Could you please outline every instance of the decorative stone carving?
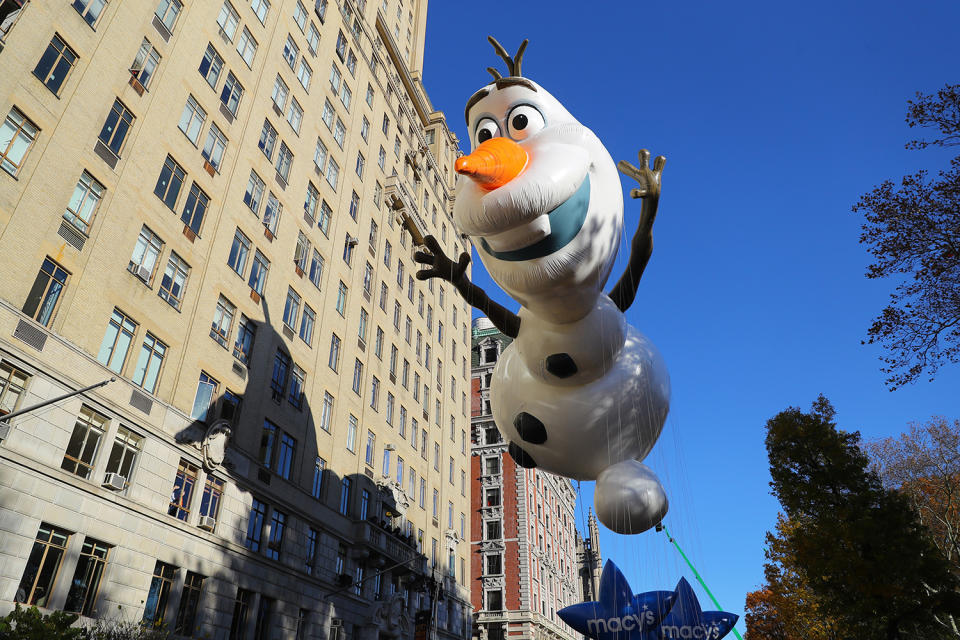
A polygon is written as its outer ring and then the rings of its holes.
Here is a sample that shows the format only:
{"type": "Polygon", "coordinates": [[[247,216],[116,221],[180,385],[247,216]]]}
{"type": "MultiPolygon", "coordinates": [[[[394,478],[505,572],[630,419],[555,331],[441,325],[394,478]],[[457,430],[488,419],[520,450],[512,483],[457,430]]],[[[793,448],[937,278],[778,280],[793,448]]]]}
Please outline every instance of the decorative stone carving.
{"type": "Polygon", "coordinates": [[[381,603],[379,607],[374,611],[373,620],[378,629],[380,637],[391,638],[412,637],[412,628],[410,620],[404,610],[403,597],[397,594],[381,603]]]}
{"type": "Polygon", "coordinates": [[[393,507],[390,511],[392,516],[397,517],[403,517],[410,505],[410,500],[406,493],[400,485],[394,481],[384,478],[377,482],[378,487],[392,498],[393,503],[393,507]]]}
{"type": "Polygon", "coordinates": [[[226,456],[226,451],[232,432],[230,425],[226,420],[220,420],[213,423],[207,430],[202,440],[201,451],[202,449],[205,470],[212,471],[224,463],[226,456]]]}

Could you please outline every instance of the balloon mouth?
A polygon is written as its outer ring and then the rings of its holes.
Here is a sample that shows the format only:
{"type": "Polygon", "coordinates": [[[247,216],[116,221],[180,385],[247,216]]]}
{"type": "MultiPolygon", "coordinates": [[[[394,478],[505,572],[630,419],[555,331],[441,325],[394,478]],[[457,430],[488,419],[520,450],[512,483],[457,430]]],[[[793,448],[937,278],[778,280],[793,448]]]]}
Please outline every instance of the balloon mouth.
{"type": "Polygon", "coordinates": [[[588,173],[575,193],[547,214],[550,232],[547,236],[528,246],[514,250],[504,251],[495,251],[483,237],[479,243],[486,253],[500,260],[512,262],[537,259],[557,252],[571,242],[580,231],[585,221],[590,201],[590,179],[588,173]]]}

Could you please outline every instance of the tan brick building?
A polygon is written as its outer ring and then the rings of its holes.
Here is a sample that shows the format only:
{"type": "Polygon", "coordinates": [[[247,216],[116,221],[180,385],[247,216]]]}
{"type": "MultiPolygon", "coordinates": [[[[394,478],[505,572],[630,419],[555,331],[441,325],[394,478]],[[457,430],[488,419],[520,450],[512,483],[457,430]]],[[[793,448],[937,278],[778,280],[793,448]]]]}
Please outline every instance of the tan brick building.
{"type": "Polygon", "coordinates": [[[576,494],[570,480],[534,468],[526,469],[516,464],[493,421],[489,393],[491,376],[502,351],[512,341],[484,318],[473,320],[471,352],[472,496],[471,551],[472,599],[475,615],[474,636],[482,640],[571,640],[579,636],[555,614],[559,609],[586,599],[581,579],[584,544],[576,529],[576,494]]]}
{"type": "Polygon", "coordinates": [[[433,233],[452,256],[464,248],[449,217],[457,142],[420,84],[427,1],[182,0],[2,0],[0,15],[0,415],[17,411],[114,377],[116,381],[0,422],[0,611],[19,601],[53,609],[166,624],[180,634],[225,638],[412,638],[416,613],[431,610],[430,628],[445,639],[469,637],[467,393],[470,310],[447,284],[416,281],[410,236],[395,219],[408,215],[421,233],[433,233]]]}

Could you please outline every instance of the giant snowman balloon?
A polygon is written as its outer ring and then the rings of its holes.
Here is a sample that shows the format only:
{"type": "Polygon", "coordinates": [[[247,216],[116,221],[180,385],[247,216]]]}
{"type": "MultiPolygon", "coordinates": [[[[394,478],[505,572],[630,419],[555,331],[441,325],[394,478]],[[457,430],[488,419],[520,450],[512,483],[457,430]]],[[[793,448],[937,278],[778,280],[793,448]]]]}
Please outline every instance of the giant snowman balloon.
{"type": "Polygon", "coordinates": [[[459,177],[453,216],[460,231],[473,238],[479,257],[494,280],[523,307],[516,315],[492,301],[465,276],[469,253],[450,261],[433,236],[422,240],[430,252],[418,251],[414,259],[428,266],[416,274],[419,279],[439,277],[451,282],[470,304],[483,311],[500,330],[514,339],[494,368],[490,393],[495,422],[509,444],[509,453],[521,467],[537,467],[572,479],[596,480],[595,507],[599,520],[618,533],[640,533],[659,523],[667,510],[667,497],[655,474],[642,462],[659,436],[669,408],[670,387],[666,367],[653,344],[623,319],[652,249],[651,230],[658,202],[664,157],[657,157],[651,170],[648,152],[641,150],[639,168],[621,161],[619,169],[639,182],[630,195],[643,200],[639,227],[633,239],[628,269],[609,293],[602,293],[615,259],[623,223],[623,200],[617,167],[600,141],[541,86],[521,76],[521,60],[526,40],[513,58],[493,38],[489,38],[510,71],[506,78],[490,68],[495,80],[475,93],[467,102],[465,114],[471,137],[471,153],[456,160],[459,177]]]}

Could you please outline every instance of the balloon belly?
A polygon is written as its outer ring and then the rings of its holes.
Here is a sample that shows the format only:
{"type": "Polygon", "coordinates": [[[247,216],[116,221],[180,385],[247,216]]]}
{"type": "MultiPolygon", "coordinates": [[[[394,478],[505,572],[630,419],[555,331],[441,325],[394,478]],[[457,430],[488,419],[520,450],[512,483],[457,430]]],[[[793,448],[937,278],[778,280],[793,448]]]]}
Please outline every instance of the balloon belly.
{"type": "Polygon", "coordinates": [[[506,439],[516,444],[532,457],[537,467],[572,479],[593,480],[610,465],[626,460],[643,460],[658,438],[669,410],[670,390],[669,376],[662,358],[654,345],[636,329],[627,325],[624,344],[613,366],[602,376],[579,385],[570,385],[575,379],[566,379],[563,386],[545,382],[542,376],[533,374],[519,355],[518,343],[522,344],[523,332],[503,353],[491,379],[491,403],[495,422],[506,439]],[[539,443],[523,439],[517,429],[525,413],[542,423],[547,437],[539,443]]]}

